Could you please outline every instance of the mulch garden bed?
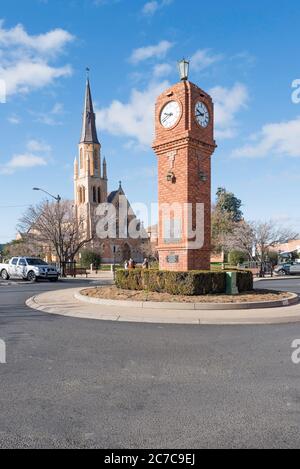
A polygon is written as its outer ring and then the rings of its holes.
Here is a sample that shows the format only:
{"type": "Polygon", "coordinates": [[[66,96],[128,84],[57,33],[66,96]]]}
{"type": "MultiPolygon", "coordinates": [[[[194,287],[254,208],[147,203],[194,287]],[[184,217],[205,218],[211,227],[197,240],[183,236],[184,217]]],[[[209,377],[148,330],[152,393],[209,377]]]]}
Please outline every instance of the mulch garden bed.
{"type": "Polygon", "coordinates": [[[117,300],[126,300],[143,302],[147,301],[156,302],[173,302],[196,303],[245,303],[252,302],[277,301],[287,299],[291,297],[290,293],[266,290],[259,290],[259,289],[248,292],[244,292],[238,295],[234,295],[216,294],[196,296],[173,295],[166,293],[162,293],[142,291],[128,290],[120,289],[114,286],[107,287],[97,287],[90,289],[82,289],[80,294],[95,298],[117,300]]]}

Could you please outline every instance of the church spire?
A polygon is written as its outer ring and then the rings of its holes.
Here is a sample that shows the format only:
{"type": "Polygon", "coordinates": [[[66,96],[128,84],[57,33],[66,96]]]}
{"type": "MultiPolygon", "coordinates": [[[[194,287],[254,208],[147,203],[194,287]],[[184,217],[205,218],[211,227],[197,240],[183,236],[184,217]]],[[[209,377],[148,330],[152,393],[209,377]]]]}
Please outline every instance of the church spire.
{"type": "Polygon", "coordinates": [[[84,109],[83,116],[83,122],[80,143],[90,143],[99,144],[96,127],[96,117],[93,109],[93,105],[90,87],[89,77],[87,76],[86,86],[85,99],[84,109]]]}

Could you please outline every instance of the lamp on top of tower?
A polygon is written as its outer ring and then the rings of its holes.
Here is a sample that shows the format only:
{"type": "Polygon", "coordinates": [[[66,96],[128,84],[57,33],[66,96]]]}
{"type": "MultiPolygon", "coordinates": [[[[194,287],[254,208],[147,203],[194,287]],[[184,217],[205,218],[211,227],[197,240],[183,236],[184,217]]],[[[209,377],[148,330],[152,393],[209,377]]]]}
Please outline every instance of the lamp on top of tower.
{"type": "Polygon", "coordinates": [[[178,67],[180,78],[183,82],[184,81],[188,80],[189,70],[189,61],[183,58],[181,61],[178,61],[178,67]]]}

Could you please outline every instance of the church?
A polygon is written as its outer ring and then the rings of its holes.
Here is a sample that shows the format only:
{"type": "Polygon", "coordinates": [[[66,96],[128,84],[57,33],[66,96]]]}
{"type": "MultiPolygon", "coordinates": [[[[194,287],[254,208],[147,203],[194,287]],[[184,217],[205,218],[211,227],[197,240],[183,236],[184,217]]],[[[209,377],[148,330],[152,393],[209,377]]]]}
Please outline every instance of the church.
{"type": "MultiPolygon", "coordinates": [[[[101,144],[98,138],[96,126],[96,116],[94,111],[90,83],[89,78],[87,78],[86,85],[81,135],[79,145],[79,153],[74,162],[74,203],[76,212],[84,221],[85,239],[93,238],[89,247],[98,252],[101,256],[103,263],[122,262],[131,258],[138,262],[142,262],[143,258],[149,254],[149,242],[147,234],[137,239],[132,239],[127,234],[127,238],[99,238],[96,233],[96,228],[97,218],[96,211],[100,204],[107,203],[113,204],[116,210],[117,216],[117,220],[116,225],[119,226],[118,220],[119,196],[126,197],[120,181],[118,189],[108,192],[108,171],[106,159],[101,157],[101,144]]],[[[127,198],[126,198],[128,210],[127,218],[129,223],[135,220],[136,224],[140,223],[133,211],[127,198]]],[[[142,226],[141,235],[145,231],[142,226]]]]}

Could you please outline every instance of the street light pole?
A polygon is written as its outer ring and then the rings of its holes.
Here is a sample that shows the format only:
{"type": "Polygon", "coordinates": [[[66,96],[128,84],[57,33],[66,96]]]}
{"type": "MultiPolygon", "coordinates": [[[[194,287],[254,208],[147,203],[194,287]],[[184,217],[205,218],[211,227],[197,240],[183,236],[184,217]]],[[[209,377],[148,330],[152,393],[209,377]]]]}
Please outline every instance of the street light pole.
{"type": "Polygon", "coordinates": [[[59,203],[60,203],[61,199],[60,195],[55,196],[50,193],[49,192],[45,190],[40,188],[34,187],[33,190],[35,191],[39,191],[43,192],[51,197],[59,203]]]}

